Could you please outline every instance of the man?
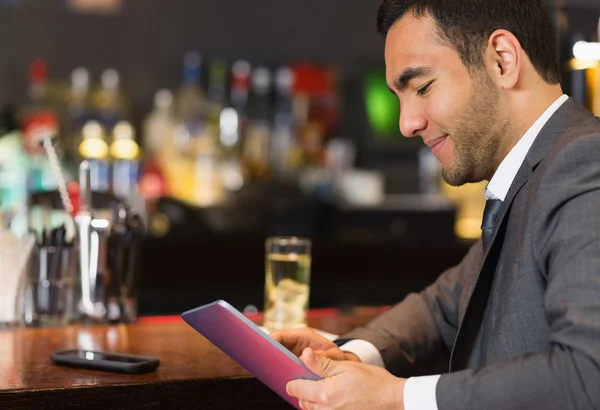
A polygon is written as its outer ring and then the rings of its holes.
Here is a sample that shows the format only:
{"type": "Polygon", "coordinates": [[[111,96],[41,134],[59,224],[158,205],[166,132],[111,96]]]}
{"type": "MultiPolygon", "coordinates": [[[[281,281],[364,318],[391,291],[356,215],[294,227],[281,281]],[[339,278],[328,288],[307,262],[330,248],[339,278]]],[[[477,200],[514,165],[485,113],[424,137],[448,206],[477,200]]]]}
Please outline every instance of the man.
{"type": "Polygon", "coordinates": [[[474,244],[461,263],[443,273],[436,282],[419,294],[413,294],[375,320],[332,343],[309,330],[275,332],[273,336],[296,354],[316,373],[325,378],[319,381],[296,380],[287,384],[289,394],[299,398],[303,409],[445,409],[600,409],[600,120],[561,92],[553,28],[539,0],[385,0],[378,12],[378,27],[386,38],[385,53],[388,85],[401,102],[400,128],[404,136],[422,138],[442,164],[444,180],[453,185],[488,180],[482,239],[474,244]],[[421,364],[446,356],[451,368],[441,375],[408,378],[421,364]]]}

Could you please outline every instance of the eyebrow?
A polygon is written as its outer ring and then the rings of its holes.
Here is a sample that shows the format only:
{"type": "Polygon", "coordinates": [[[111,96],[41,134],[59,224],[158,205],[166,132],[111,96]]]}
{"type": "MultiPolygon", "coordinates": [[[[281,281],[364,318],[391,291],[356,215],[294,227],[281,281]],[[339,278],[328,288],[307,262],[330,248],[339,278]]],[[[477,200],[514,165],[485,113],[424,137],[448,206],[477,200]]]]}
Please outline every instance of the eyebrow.
{"type": "Polygon", "coordinates": [[[398,91],[403,92],[407,86],[410,81],[416,78],[425,76],[430,75],[433,70],[429,67],[408,67],[401,72],[398,76],[394,82],[394,86],[398,91]]]}

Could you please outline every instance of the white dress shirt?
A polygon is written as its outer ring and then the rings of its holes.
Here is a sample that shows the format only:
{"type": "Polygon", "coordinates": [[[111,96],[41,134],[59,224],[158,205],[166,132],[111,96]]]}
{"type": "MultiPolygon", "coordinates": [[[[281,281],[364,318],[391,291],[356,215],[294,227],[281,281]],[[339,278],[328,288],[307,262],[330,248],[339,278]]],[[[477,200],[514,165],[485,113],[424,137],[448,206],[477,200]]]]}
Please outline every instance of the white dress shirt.
{"type": "MultiPolygon", "coordinates": [[[[522,137],[503,160],[485,189],[485,194],[488,199],[497,199],[504,200],[513,181],[535,139],[545,124],[556,111],[568,99],[568,95],[562,95],[547,109],[522,137]]],[[[412,377],[407,379],[403,393],[405,410],[438,410],[436,399],[436,391],[437,383],[441,375],[434,375],[430,376],[412,377]]],[[[362,362],[378,366],[385,367],[381,355],[376,347],[369,342],[357,339],[340,346],[341,350],[355,354],[362,362]]]]}

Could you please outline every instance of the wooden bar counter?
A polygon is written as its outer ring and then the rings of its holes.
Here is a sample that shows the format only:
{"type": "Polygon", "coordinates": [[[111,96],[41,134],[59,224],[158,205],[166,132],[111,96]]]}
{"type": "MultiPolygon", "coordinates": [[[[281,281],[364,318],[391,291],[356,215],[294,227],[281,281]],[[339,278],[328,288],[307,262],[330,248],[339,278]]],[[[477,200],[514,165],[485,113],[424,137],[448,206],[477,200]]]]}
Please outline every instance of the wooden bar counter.
{"type": "MultiPolygon", "coordinates": [[[[51,328],[0,330],[0,409],[39,408],[130,408],[171,408],[175,409],[190,408],[209,410],[224,409],[290,409],[289,405],[243,369],[208,341],[176,317],[141,318],[138,324],[103,326],[74,326],[51,328]],[[51,352],[76,348],[90,349],[153,356],[161,360],[157,371],[141,375],[129,375],[55,366],[50,361],[51,352]]],[[[309,313],[309,326],[340,335],[357,326],[364,324],[381,312],[380,308],[357,308],[352,313],[344,314],[335,309],[314,310],[309,313]]],[[[262,322],[259,315],[249,317],[258,323],[262,322]]]]}

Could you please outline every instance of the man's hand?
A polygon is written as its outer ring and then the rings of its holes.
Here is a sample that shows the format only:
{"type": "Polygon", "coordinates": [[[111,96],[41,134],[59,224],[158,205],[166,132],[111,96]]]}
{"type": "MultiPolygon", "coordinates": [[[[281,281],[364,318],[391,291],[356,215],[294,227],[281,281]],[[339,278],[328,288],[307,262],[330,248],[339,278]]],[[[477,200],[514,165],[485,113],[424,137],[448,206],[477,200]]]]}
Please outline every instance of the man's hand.
{"type": "Polygon", "coordinates": [[[325,337],[320,335],[310,328],[276,331],[269,335],[283,345],[297,356],[300,356],[306,348],[310,348],[323,356],[331,359],[340,361],[345,360],[360,362],[357,356],[351,353],[341,351],[337,345],[325,337]]]}
{"type": "Polygon", "coordinates": [[[317,354],[311,349],[307,347],[300,358],[312,372],[325,378],[319,381],[303,380],[295,380],[287,383],[287,393],[298,398],[302,409],[307,410],[342,410],[346,409],[359,410],[404,410],[403,395],[405,380],[394,376],[382,368],[361,363],[335,361],[317,354]]]}

